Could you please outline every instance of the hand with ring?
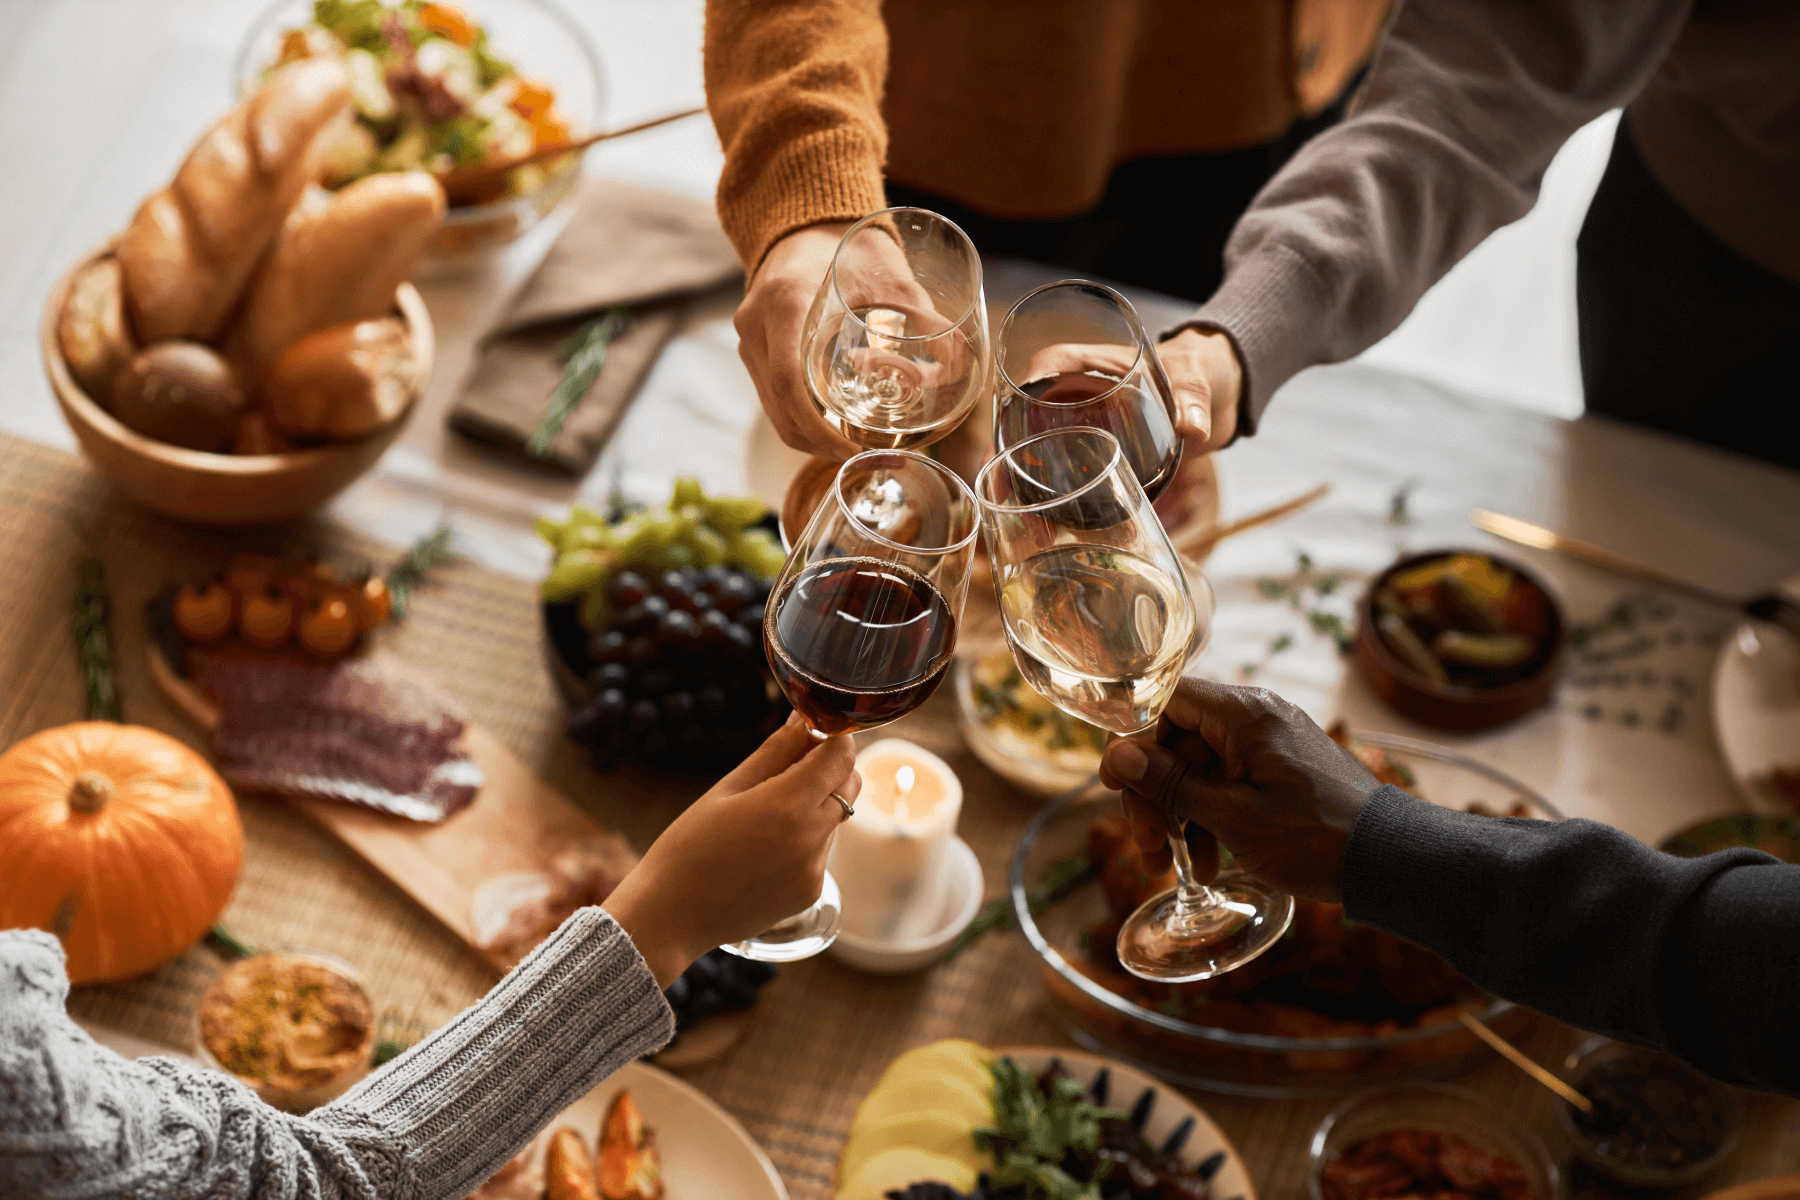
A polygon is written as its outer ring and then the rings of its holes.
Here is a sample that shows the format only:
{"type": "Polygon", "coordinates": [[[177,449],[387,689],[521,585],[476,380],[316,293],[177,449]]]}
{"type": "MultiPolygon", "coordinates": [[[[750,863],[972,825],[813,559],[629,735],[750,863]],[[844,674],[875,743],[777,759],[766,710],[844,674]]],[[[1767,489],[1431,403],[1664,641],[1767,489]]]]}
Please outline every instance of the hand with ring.
{"type": "Polygon", "coordinates": [[[819,896],[832,834],[853,809],[863,783],[855,768],[855,743],[846,735],[817,741],[794,716],[736,768],[705,793],[668,827],[604,903],[665,986],[699,955],[716,946],[753,937],[809,905],[819,896]]]}
{"type": "Polygon", "coordinates": [[[1238,867],[1299,898],[1340,901],[1340,868],[1349,837],[1365,802],[1379,785],[1371,774],[1297,707],[1266,690],[1184,678],[1154,731],[1112,740],[1103,756],[1102,781],[1122,792],[1134,842],[1153,876],[1170,866],[1165,812],[1186,818],[1189,843],[1198,877],[1208,882],[1217,874],[1219,841],[1231,849],[1238,867]]]}

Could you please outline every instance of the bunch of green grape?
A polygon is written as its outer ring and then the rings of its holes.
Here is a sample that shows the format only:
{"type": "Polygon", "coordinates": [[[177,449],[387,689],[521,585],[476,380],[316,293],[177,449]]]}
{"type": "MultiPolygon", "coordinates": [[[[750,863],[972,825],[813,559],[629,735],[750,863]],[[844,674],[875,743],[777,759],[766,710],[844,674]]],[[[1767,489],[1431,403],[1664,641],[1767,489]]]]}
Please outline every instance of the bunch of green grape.
{"type": "Polygon", "coordinates": [[[539,587],[544,600],[555,603],[579,599],[582,625],[591,631],[604,627],[611,618],[605,586],[615,572],[626,568],[658,574],[690,568],[737,567],[768,581],[778,574],[786,557],[772,533],[758,525],[768,514],[767,506],[754,497],[707,497],[698,480],[684,477],[676,482],[668,504],[634,511],[615,522],[585,505],[575,504],[562,522],[539,516],[535,530],[557,555],[551,570],[539,587]]]}

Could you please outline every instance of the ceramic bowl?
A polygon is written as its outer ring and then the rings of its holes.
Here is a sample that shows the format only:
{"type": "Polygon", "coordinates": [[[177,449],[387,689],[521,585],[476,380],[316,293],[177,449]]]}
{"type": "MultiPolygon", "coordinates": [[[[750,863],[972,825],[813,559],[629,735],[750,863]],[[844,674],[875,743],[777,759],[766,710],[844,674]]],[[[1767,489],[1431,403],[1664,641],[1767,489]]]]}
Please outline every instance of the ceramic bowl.
{"type": "MultiPolygon", "coordinates": [[[[177,520],[215,527],[245,526],[295,519],[321,506],[370,469],[399,434],[427,384],[423,383],[402,412],[385,426],[359,439],[264,456],[220,454],[182,448],[151,439],[126,427],[84,392],[68,370],[57,336],[57,322],[75,275],[90,262],[112,254],[111,241],[82,259],[52,287],[42,319],[40,342],[45,368],[60,409],[86,456],[114,487],[144,508],[177,520]]],[[[433,327],[421,296],[411,284],[401,284],[395,295],[396,311],[407,326],[427,380],[435,351],[433,327]]]]}
{"type": "Polygon", "coordinates": [[[1579,1091],[1588,1094],[1596,1073],[1623,1067],[1647,1076],[1659,1094],[1646,1098],[1648,1108],[1664,1111],[1681,1099],[1695,1119],[1711,1125],[1717,1142],[1710,1152],[1675,1163],[1661,1163],[1638,1156],[1623,1157],[1588,1129],[1571,1104],[1560,1100],[1555,1103],[1562,1126],[1582,1161],[1613,1180],[1635,1187],[1674,1188],[1699,1180],[1720,1164],[1735,1149],[1742,1127],[1742,1106],[1733,1092],[1670,1057],[1603,1038],[1593,1038],[1579,1046],[1564,1062],[1562,1076],[1579,1091]]]}
{"type": "Polygon", "coordinates": [[[871,974],[892,975],[920,971],[939,960],[981,908],[984,887],[982,870],[973,850],[961,838],[952,836],[949,844],[942,924],[933,932],[908,939],[892,940],[867,937],[840,930],[828,953],[848,965],[871,974]]]}
{"type": "Polygon", "coordinates": [[[1359,626],[1354,647],[1354,660],[1359,673],[1379,698],[1404,716],[1431,728],[1466,732],[1494,728],[1519,718],[1549,702],[1557,676],[1565,625],[1557,599],[1539,579],[1515,563],[1487,552],[1444,549],[1403,557],[1373,579],[1358,602],[1359,626]],[[1499,687],[1479,688],[1435,683],[1397,658],[1376,631],[1375,597],[1392,577],[1401,572],[1458,553],[1478,554],[1507,567],[1544,598],[1549,627],[1543,646],[1525,678],[1499,687]]]}

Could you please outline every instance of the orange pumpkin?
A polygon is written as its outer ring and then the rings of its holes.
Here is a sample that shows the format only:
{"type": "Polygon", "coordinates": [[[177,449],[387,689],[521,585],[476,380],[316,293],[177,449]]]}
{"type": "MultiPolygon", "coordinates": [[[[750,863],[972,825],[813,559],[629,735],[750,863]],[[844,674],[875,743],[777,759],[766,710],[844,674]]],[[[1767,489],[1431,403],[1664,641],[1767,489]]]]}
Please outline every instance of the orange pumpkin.
{"type": "Polygon", "coordinates": [[[35,927],[57,934],[65,947],[69,978],[76,983],[122,979],[145,973],[187,950],[215,923],[234,890],[242,864],[244,835],[231,791],[203,759],[186,745],[152,729],[100,721],[64,725],[27,737],[0,756],[0,881],[0,928],[35,927]]]}

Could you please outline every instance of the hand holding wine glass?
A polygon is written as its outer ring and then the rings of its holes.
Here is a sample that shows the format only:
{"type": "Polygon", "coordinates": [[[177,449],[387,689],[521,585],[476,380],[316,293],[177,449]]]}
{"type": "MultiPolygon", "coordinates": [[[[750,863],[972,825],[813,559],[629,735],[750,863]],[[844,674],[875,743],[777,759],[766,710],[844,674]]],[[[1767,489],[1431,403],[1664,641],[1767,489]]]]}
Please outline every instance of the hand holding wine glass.
{"type": "MultiPolygon", "coordinates": [[[[1004,449],[979,475],[976,488],[1006,636],[1024,680],[1064,711],[1121,735],[1151,729],[1174,694],[1189,660],[1203,646],[1210,623],[1212,594],[1203,581],[1200,603],[1119,442],[1108,431],[1069,426],[1030,436],[1004,449]]],[[[1237,872],[1208,887],[1195,876],[1180,817],[1164,806],[1179,885],[1149,900],[1126,920],[1118,937],[1120,964],[1143,978],[1173,982],[1207,978],[1245,963],[1271,946],[1292,919],[1293,899],[1237,872]]]]}

